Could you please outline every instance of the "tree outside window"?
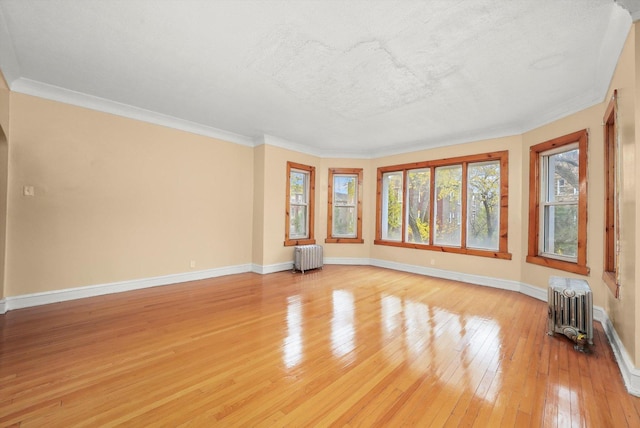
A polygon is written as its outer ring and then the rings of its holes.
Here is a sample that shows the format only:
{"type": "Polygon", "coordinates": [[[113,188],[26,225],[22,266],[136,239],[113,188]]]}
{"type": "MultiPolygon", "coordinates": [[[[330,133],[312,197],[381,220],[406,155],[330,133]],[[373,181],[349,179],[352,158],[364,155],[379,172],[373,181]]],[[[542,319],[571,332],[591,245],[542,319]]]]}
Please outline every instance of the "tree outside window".
{"type": "Polygon", "coordinates": [[[362,168],[329,168],[328,185],[328,211],[327,234],[326,243],[363,243],[362,234],[362,168]]]}
{"type": "Polygon", "coordinates": [[[527,262],[585,275],[590,272],[586,264],[587,232],[587,152],[588,134],[586,129],[531,146],[530,153],[529,220],[529,240],[527,262]]]}
{"type": "Polygon", "coordinates": [[[376,233],[375,244],[468,254],[507,259],[512,258],[507,249],[508,152],[504,151],[443,160],[429,161],[378,168],[378,187],[376,233]]]}

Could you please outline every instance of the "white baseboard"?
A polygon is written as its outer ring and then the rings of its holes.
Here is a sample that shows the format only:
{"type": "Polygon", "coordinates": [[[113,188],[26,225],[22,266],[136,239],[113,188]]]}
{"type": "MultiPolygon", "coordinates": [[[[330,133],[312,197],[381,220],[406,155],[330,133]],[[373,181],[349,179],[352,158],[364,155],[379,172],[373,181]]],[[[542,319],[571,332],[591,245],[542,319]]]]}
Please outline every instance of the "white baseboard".
{"type": "Polygon", "coordinates": [[[420,266],[406,264],[377,259],[371,259],[371,265],[375,266],[412,273],[469,283],[496,288],[521,292],[521,283],[515,281],[462,273],[458,272],[420,266]]]}
{"type": "MultiPolygon", "coordinates": [[[[600,321],[608,338],[620,369],[625,385],[630,394],[640,397],[640,370],[635,367],[627,351],[619,337],[611,321],[605,311],[601,310],[600,316],[602,317],[600,321]]],[[[594,318],[596,312],[594,307],[594,318]]]]}
{"type": "Polygon", "coordinates": [[[371,265],[371,259],[367,258],[333,258],[325,257],[323,260],[324,264],[333,265],[359,265],[364,266],[371,265]]]}
{"type": "Polygon", "coordinates": [[[286,262],[284,263],[280,263],[269,265],[265,265],[251,264],[251,271],[255,273],[262,274],[268,274],[282,271],[291,270],[293,269],[293,262],[286,262]]]}
{"type": "Polygon", "coordinates": [[[189,272],[141,279],[124,281],[44,292],[10,297],[5,297],[4,311],[12,310],[59,302],[141,289],[222,276],[247,272],[251,272],[251,264],[240,265],[189,272]]]}
{"type": "Polygon", "coordinates": [[[0,315],[6,313],[7,309],[6,299],[2,298],[4,299],[0,299],[0,315]]]}

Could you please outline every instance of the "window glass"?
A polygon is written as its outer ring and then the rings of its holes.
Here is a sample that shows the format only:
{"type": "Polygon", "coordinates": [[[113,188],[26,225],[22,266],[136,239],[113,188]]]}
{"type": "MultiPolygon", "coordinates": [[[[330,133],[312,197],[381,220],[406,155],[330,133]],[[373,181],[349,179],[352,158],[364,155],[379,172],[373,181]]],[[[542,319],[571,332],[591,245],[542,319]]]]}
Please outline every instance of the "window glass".
{"type": "Polygon", "coordinates": [[[348,237],[352,238],[357,236],[357,198],[358,184],[356,175],[333,175],[333,214],[332,235],[335,237],[348,237]]]}
{"type": "Polygon", "coordinates": [[[382,239],[393,241],[401,241],[402,237],[402,215],[403,193],[403,176],[402,172],[392,172],[383,174],[382,181],[382,239]]]}
{"type": "Polygon", "coordinates": [[[454,165],[435,168],[435,205],[434,209],[435,223],[434,243],[438,245],[451,246],[461,246],[461,195],[462,165],[454,165]]]}
{"type": "Polygon", "coordinates": [[[492,162],[474,163],[469,164],[467,172],[467,246],[473,248],[497,250],[499,246],[500,204],[500,161],[490,161],[492,162]]]}
{"type": "Polygon", "coordinates": [[[308,178],[309,174],[305,172],[292,170],[290,177],[290,232],[289,234],[290,238],[304,238],[308,237],[308,222],[307,209],[308,203],[307,199],[308,189],[308,178]]]}
{"type": "Polygon", "coordinates": [[[542,154],[543,174],[543,180],[542,187],[544,195],[542,206],[543,211],[542,216],[543,221],[542,252],[548,255],[566,258],[576,259],[578,244],[578,208],[579,186],[579,151],[577,147],[560,153],[542,154]]]}
{"type": "Polygon", "coordinates": [[[430,225],[430,169],[417,169],[407,171],[407,189],[406,232],[406,242],[429,244],[430,225]]]}

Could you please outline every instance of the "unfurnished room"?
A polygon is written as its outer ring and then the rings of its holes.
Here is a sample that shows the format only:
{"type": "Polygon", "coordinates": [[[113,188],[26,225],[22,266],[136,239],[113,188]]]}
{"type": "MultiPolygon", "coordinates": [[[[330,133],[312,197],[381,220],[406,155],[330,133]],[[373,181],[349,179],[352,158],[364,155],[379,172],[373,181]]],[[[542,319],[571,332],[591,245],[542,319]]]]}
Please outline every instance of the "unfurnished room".
{"type": "Polygon", "coordinates": [[[303,427],[310,426],[638,427],[640,421],[640,153],[640,0],[359,0],[347,1],[295,0],[0,0],[0,427],[162,426],[303,427]]]}

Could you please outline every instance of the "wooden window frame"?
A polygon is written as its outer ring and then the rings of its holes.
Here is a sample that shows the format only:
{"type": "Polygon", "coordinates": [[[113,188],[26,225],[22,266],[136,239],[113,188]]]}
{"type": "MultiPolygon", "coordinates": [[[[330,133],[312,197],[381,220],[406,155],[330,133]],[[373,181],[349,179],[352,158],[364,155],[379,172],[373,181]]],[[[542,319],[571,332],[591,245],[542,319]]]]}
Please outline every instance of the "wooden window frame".
{"type": "Polygon", "coordinates": [[[470,255],[500,259],[511,260],[512,256],[508,251],[508,150],[451,158],[403,164],[377,168],[376,224],[376,237],[374,241],[374,245],[382,245],[470,255]],[[500,162],[500,220],[498,246],[498,250],[489,250],[466,247],[466,239],[467,217],[466,208],[467,186],[467,166],[471,163],[476,163],[496,160],[500,162]],[[462,215],[461,224],[461,247],[433,245],[435,215],[433,215],[435,184],[435,167],[451,165],[462,165],[463,172],[461,192],[462,215]],[[406,218],[406,177],[407,171],[415,169],[431,169],[430,178],[430,216],[429,221],[430,227],[429,240],[428,244],[405,242],[406,218]],[[389,172],[401,172],[403,177],[402,210],[402,236],[400,241],[382,240],[382,175],[389,172]]]}
{"type": "Polygon", "coordinates": [[[588,131],[584,129],[576,132],[552,139],[535,145],[530,148],[529,204],[528,251],[526,261],[530,263],[587,276],[591,270],[587,265],[587,191],[588,131]],[[578,142],[579,159],[578,236],[578,245],[576,262],[561,260],[543,256],[540,251],[541,221],[540,215],[541,193],[541,155],[551,150],[571,145],[578,142]]]}
{"type": "Polygon", "coordinates": [[[619,241],[620,237],[619,228],[619,199],[617,181],[617,173],[619,169],[619,164],[617,142],[617,91],[615,91],[605,111],[603,119],[604,145],[605,187],[605,197],[604,258],[603,280],[615,297],[619,298],[620,285],[619,278],[619,241]]]}
{"type": "Polygon", "coordinates": [[[314,222],[315,200],[315,167],[287,161],[286,179],[285,224],[285,235],[284,246],[307,245],[316,243],[314,236],[314,222]],[[292,170],[302,171],[309,174],[309,181],[307,209],[308,223],[308,236],[302,239],[290,238],[290,198],[291,194],[290,187],[292,170]]]}
{"type": "Polygon", "coordinates": [[[362,236],[362,186],[363,168],[329,168],[328,179],[328,203],[327,226],[327,237],[324,243],[351,243],[360,244],[364,243],[362,236]],[[356,176],[357,184],[356,190],[357,194],[356,206],[357,224],[356,229],[356,237],[333,237],[333,195],[334,175],[343,175],[356,176]]]}

